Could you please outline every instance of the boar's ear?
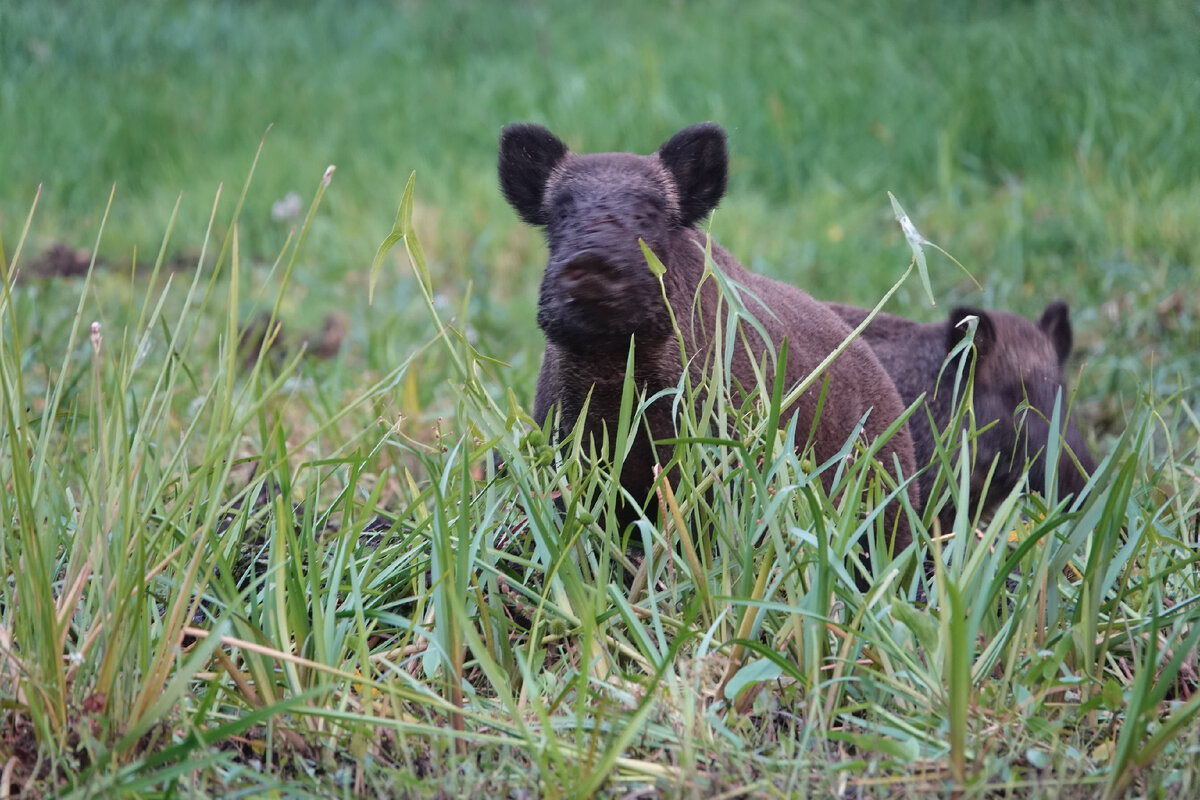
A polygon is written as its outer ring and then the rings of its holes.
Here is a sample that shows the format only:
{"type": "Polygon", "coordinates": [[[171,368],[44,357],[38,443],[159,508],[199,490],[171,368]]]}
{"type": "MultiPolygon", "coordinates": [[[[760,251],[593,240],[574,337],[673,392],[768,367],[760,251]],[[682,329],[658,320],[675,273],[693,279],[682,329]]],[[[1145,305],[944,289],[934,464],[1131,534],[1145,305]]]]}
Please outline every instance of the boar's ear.
{"type": "Polygon", "coordinates": [[[1065,364],[1072,350],[1073,340],[1068,306],[1063,300],[1055,300],[1047,306],[1037,323],[1038,328],[1051,339],[1058,358],[1059,366],[1065,364]]]}
{"type": "Polygon", "coordinates": [[[498,168],[501,187],[506,199],[525,221],[534,226],[545,225],[547,221],[543,208],[545,188],[552,171],[568,152],[566,145],[545,127],[532,124],[515,124],[504,127],[500,136],[498,168]]]}
{"type": "Polygon", "coordinates": [[[701,123],[681,130],[659,148],[658,157],[674,178],[677,187],[681,221],[684,226],[691,226],[714,209],[725,192],[728,172],[728,157],[725,131],[715,123],[701,123]]]}
{"type": "Polygon", "coordinates": [[[951,311],[947,328],[947,352],[953,349],[966,335],[968,327],[965,321],[968,316],[975,316],[979,320],[975,331],[974,342],[975,348],[979,358],[985,358],[995,342],[996,335],[993,320],[985,311],[967,307],[957,307],[951,311]]]}

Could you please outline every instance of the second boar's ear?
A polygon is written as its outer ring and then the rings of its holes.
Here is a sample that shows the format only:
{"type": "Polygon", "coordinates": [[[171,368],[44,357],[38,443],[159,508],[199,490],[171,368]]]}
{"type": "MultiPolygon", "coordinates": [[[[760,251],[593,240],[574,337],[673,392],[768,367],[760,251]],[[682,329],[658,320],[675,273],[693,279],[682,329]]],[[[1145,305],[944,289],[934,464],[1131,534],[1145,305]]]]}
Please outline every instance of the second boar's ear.
{"type": "Polygon", "coordinates": [[[553,170],[568,152],[566,145],[545,127],[533,124],[513,124],[503,128],[499,142],[498,172],[501,187],[506,199],[525,221],[534,226],[546,225],[547,220],[543,205],[546,184],[553,170]]]}
{"type": "Polygon", "coordinates": [[[966,335],[969,326],[965,321],[968,316],[975,316],[979,319],[975,332],[974,343],[978,358],[985,358],[995,342],[996,335],[993,321],[985,311],[968,307],[956,307],[951,311],[947,327],[947,352],[951,351],[966,335]]]}
{"type": "Polygon", "coordinates": [[[1060,367],[1064,364],[1070,355],[1073,344],[1073,339],[1068,307],[1067,303],[1061,300],[1055,300],[1047,306],[1037,323],[1039,329],[1050,338],[1055,349],[1060,367]]]}
{"type": "Polygon", "coordinates": [[[659,148],[658,157],[674,178],[677,188],[682,225],[692,226],[716,207],[726,190],[728,170],[728,156],[725,131],[714,123],[701,123],[681,130],[659,148]]]}

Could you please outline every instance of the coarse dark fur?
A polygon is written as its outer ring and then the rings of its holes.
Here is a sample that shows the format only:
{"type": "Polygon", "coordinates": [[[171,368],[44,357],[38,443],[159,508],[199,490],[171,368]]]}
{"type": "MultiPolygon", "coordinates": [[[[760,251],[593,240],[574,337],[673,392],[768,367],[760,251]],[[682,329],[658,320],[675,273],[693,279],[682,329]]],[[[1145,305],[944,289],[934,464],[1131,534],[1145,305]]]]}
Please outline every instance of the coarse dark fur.
{"type": "MultiPolygon", "coordinates": [[[[918,466],[925,467],[935,457],[934,430],[929,423],[930,415],[938,430],[945,430],[952,418],[957,367],[953,362],[942,369],[948,355],[966,334],[965,318],[972,316],[979,318],[975,334],[973,405],[977,429],[989,428],[977,437],[970,481],[972,511],[982,499],[984,511],[988,511],[1013,490],[1029,462],[1029,487],[1040,491],[1045,485],[1045,456],[1056,395],[1061,392],[1061,413],[1065,418],[1069,397],[1064,386],[1063,369],[1073,345],[1068,305],[1063,301],[1050,302],[1036,323],[1014,313],[960,307],[953,310],[945,322],[923,324],[891,314],[878,314],[862,334],[891,376],[904,403],[911,404],[924,393],[931,414],[916,412],[909,421],[918,466]],[[997,467],[985,494],[983,487],[994,459],[997,467]]],[[[1074,422],[1067,420],[1061,430],[1062,440],[1078,460],[1078,467],[1064,449],[1058,465],[1058,494],[1079,494],[1095,465],[1074,422]]],[[[869,313],[863,309],[830,302],[829,307],[850,325],[857,327],[869,313]]],[[[920,478],[921,509],[928,503],[936,473],[930,468],[920,478]]],[[[944,522],[953,517],[952,505],[940,514],[944,522]]]]}
{"type": "MultiPolygon", "coordinates": [[[[679,385],[684,365],[661,286],[639,245],[639,237],[666,266],[662,284],[678,322],[694,385],[713,364],[712,336],[729,312],[712,277],[703,281],[706,234],[695,226],[715,207],[725,192],[728,160],[724,130],[712,123],[686,127],[649,156],[624,153],[574,154],[546,128],[531,124],[508,125],[499,139],[499,180],[506,199],[527,223],[544,228],[550,254],[540,289],[538,320],[547,342],[535,393],[534,414],[540,422],[561,408],[559,432],[572,430],[591,392],[585,434],[600,443],[604,429],[614,436],[630,344],[634,341],[634,380],[647,395],[679,385]]],[[[745,270],[731,254],[713,243],[712,258],[729,278],[756,296],[743,299],[765,329],[770,345],[744,324],[747,347],[739,346],[732,362],[732,380],[742,387],[756,386],[753,365],[789,339],[785,384],[792,387],[842,342],[851,328],[802,290],[745,270]]],[[[815,432],[814,450],[820,463],[838,453],[868,411],[862,439],[873,442],[904,410],[894,386],[868,346],[854,341],[827,371],[828,395],[815,432]]],[[[655,463],[666,464],[673,450],[640,436],[624,461],[621,483],[641,503],[650,491],[655,463]]],[[[909,434],[903,429],[880,447],[879,459],[895,477],[897,461],[903,475],[911,476],[915,462],[909,434]]],[[[797,415],[802,437],[811,429],[821,388],[820,379],[782,415],[781,426],[797,415]]],[[[648,420],[655,441],[677,434],[669,399],[650,406],[648,420]]],[[[884,515],[894,527],[893,547],[898,553],[912,538],[894,503],[884,515]]]]}

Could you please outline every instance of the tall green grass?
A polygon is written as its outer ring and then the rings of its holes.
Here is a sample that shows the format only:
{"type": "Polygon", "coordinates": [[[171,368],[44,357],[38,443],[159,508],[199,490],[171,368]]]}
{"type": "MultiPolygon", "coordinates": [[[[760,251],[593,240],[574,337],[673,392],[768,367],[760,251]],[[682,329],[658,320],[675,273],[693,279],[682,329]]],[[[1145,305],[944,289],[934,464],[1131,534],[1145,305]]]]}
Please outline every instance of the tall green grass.
{"type": "MultiPolygon", "coordinates": [[[[1155,792],[1184,797],[1195,791],[1197,590],[1197,416],[1181,396],[1142,395],[1081,498],[1059,499],[1015,491],[984,526],[944,538],[920,525],[917,546],[893,561],[875,556],[870,589],[860,590],[843,558],[874,526],[857,499],[874,481],[863,468],[845,470],[828,493],[795,448],[807,432],[773,427],[786,390],[764,377],[758,403],[731,404],[716,390],[699,407],[684,402],[675,481],[662,487],[665,515],[615,530],[616,469],[576,435],[561,452],[531,420],[504,377],[510,370],[471,344],[469,311],[447,316],[413,221],[414,183],[405,190],[392,243],[426,311],[427,344],[382,377],[331,397],[299,353],[280,362],[237,349],[242,296],[275,315],[328,188],[321,178],[307,219],[257,287],[247,281],[239,236],[242,199],[213,205],[230,235],[205,247],[196,271],[141,299],[128,329],[106,323],[89,274],[59,327],[35,332],[58,342],[59,361],[37,364],[32,293],[10,281],[25,257],[24,236],[4,268],[2,381],[5,415],[0,513],[13,524],[3,543],[0,629],[3,633],[6,785],[33,795],[108,796],[186,791],[451,795],[530,791],[552,797],[617,796],[643,787],[674,797],[744,791],[770,796],[822,796],[853,790],[914,797],[954,790],[966,797],[1155,792]],[[432,419],[414,404],[398,419],[391,398],[411,380],[431,381],[431,364],[453,400],[432,419]],[[640,567],[629,559],[631,543],[649,556],[640,567]],[[931,548],[936,571],[919,568],[931,548]]],[[[613,443],[619,453],[647,401],[629,386],[613,443]]]]}

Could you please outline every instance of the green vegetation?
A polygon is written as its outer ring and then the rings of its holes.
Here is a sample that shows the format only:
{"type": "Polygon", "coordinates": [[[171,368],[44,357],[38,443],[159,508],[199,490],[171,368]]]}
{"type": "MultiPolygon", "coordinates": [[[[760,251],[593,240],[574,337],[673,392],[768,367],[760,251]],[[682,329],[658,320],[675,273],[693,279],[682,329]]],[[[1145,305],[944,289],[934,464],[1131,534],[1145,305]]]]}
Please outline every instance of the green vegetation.
{"type": "Polygon", "coordinates": [[[1200,577],[1200,278],[1200,18],[1189,2],[854,4],[611,3],[434,3],[0,3],[0,520],[0,796],[257,795],[615,797],[644,790],[672,797],[1195,796],[1200,790],[1198,660],[1200,577]],[[768,420],[779,399],[736,410],[722,401],[688,416],[666,518],[611,531],[612,468],[588,464],[586,443],[572,440],[562,460],[527,417],[541,344],[534,317],[543,246],[504,204],[495,186],[495,136],[506,121],[544,121],[581,150],[650,150],[685,123],[712,118],[730,129],[734,177],[710,230],[745,263],[829,299],[874,304],[906,274],[910,254],[885,192],[898,196],[923,234],[961,260],[982,288],[927,249],[937,309],[910,276],[886,309],[931,320],[959,301],[1035,314],[1055,295],[1071,301],[1077,336],[1076,413],[1102,463],[1082,499],[1015,495],[970,535],[925,537],[859,591],[843,559],[864,523],[853,469],[832,499],[768,420]],[[371,262],[401,202],[394,248],[385,251],[370,305],[371,262]],[[928,549],[952,556],[928,579],[918,567],[928,549]],[[271,215],[290,191],[304,198],[290,213],[271,215]],[[640,574],[631,552],[652,554],[640,574]]]}

